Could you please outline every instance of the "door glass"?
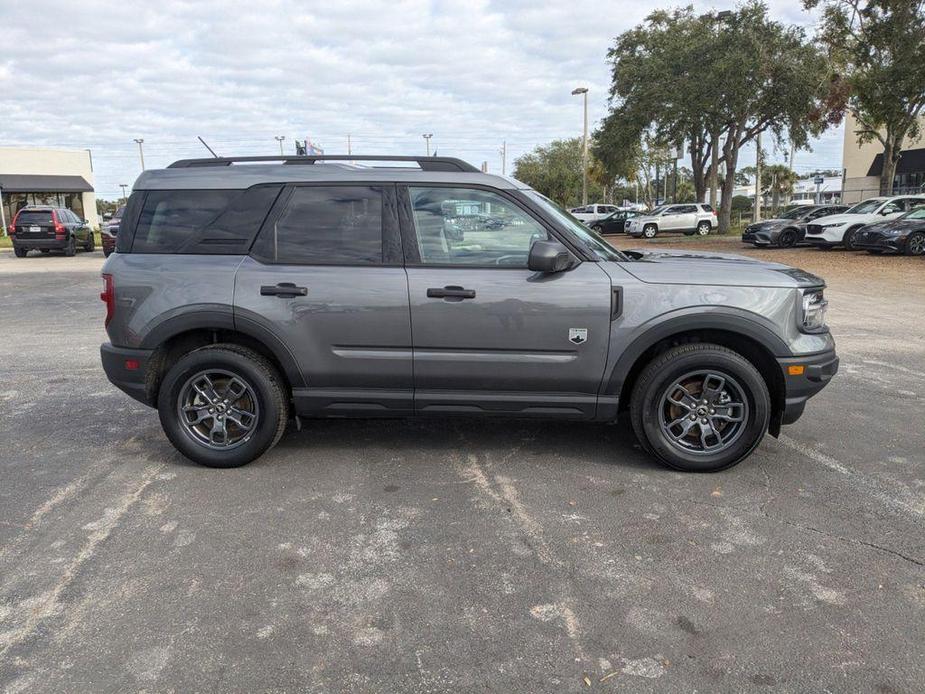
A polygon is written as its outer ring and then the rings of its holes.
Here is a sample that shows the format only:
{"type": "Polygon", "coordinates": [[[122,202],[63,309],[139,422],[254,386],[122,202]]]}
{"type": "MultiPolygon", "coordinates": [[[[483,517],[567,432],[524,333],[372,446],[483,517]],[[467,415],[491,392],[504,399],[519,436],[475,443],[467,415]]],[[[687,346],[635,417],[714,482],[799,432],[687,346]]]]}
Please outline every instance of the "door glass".
{"type": "Polygon", "coordinates": [[[276,221],[264,227],[253,247],[252,255],[265,261],[298,264],[349,265],[380,265],[382,261],[382,192],[376,188],[360,186],[309,186],[295,188],[282,213],[276,221]]]}
{"type": "Polygon", "coordinates": [[[548,234],[542,226],[513,203],[498,194],[475,189],[426,187],[409,189],[413,212],[415,231],[422,264],[526,267],[530,248],[534,240],[548,240],[548,234]]]}

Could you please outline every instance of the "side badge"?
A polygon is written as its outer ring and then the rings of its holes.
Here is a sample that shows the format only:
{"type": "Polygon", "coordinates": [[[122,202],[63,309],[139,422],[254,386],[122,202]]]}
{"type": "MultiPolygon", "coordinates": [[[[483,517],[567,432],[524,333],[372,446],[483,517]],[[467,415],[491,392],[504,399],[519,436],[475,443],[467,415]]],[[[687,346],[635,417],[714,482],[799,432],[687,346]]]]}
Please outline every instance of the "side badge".
{"type": "Polygon", "coordinates": [[[585,343],[587,340],[588,330],[585,328],[569,328],[569,341],[574,344],[579,345],[585,343]]]}

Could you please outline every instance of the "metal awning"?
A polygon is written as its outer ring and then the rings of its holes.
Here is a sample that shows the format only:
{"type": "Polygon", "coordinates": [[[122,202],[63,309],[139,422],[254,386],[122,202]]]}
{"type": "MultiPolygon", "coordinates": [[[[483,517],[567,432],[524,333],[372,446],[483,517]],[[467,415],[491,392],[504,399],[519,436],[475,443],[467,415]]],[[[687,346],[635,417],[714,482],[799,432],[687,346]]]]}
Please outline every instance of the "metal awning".
{"type": "Polygon", "coordinates": [[[0,189],[4,193],[66,193],[93,192],[93,188],[82,176],[74,175],[44,175],[22,174],[0,174],[0,189]]]}
{"type": "MultiPolygon", "coordinates": [[[[897,165],[896,174],[905,174],[925,171],[925,148],[904,150],[897,165]]],[[[880,176],[883,168],[883,153],[879,153],[875,157],[866,176],[880,176]]]]}

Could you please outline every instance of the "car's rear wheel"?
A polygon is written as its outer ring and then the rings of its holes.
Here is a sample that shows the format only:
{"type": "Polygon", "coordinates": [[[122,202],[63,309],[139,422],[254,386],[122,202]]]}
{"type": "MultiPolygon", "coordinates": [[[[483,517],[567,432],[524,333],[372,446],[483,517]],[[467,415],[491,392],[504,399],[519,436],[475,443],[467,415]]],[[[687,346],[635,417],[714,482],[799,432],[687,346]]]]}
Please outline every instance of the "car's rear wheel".
{"type": "Polygon", "coordinates": [[[288,401],[282,379],[272,364],[256,352],[236,345],[220,344],[195,350],[181,357],[167,373],[161,385],[158,397],[158,408],[162,427],[169,440],[183,455],[205,466],[221,468],[237,467],[251,462],[275,445],[285,429],[288,416],[288,401]]]}
{"type": "Polygon", "coordinates": [[[787,230],[782,231],[778,239],[778,245],[782,248],[790,248],[794,246],[796,242],[796,233],[792,230],[787,229],[787,230]]]}
{"type": "Polygon", "coordinates": [[[643,236],[648,239],[654,238],[657,234],[658,230],[656,224],[646,224],[643,229],[643,236]]]}
{"type": "Polygon", "coordinates": [[[715,344],[697,343],[677,346],[658,356],[643,369],[633,389],[630,406],[632,426],[643,447],[663,463],[678,470],[696,472],[714,472],[733,466],[748,456],[761,441],[768,428],[771,410],[770,396],[764,379],[752,364],[736,352],[715,344]]]}
{"type": "Polygon", "coordinates": [[[75,239],[72,235],[68,241],[64,251],[66,257],[72,257],[76,255],[76,243],[75,239]]]}
{"type": "Polygon", "coordinates": [[[855,244],[855,240],[859,227],[855,227],[847,230],[843,238],[843,244],[846,250],[853,251],[858,250],[855,244]]]}
{"type": "Polygon", "coordinates": [[[705,236],[710,234],[711,230],[711,224],[705,221],[699,223],[696,230],[696,233],[701,236],[705,236]]]}
{"type": "Polygon", "coordinates": [[[914,232],[907,238],[905,250],[906,255],[915,256],[920,256],[925,255],[925,233],[919,232],[914,232]]]}
{"type": "Polygon", "coordinates": [[[25,258],[29,252],[28,249],[20,247],[14,247],[14,253],[16,257],[21,258],[25,258]]]}

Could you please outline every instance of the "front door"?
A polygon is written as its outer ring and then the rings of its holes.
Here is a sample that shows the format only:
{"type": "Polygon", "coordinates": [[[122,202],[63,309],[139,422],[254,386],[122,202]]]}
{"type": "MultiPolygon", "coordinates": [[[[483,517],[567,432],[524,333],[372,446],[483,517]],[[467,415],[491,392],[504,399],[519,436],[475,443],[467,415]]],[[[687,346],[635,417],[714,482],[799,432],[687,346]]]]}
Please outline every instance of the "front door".
{"type": "Polygon", "coordinates": [[[336,415],[343,414],[395,415],[412,413],[411,337],[407,282],[401,256],[393,186],[331,185],[298,185],[284,190],[263,226],[251,252],[238,269],[235,280],[235,323],[244,332],[271,332],[277,344],[290,351],[306,384],[292,389],[297,411],[302,414],[336,415]]]}
{"type": "Polygon", "coordinates": [[[422,186],[401,190],[403,244],[406,258],[414,350],[415,410],[423,414],[503,412],[525,416],[594,417],[609,342],[611,289],[609,276],[595,262],[577,262],[570,271],[541,275],[527,270],[528,252],[533,241],[553,238],[551,231],[512,198],[495,191],[477,188],[422,186]]]}

